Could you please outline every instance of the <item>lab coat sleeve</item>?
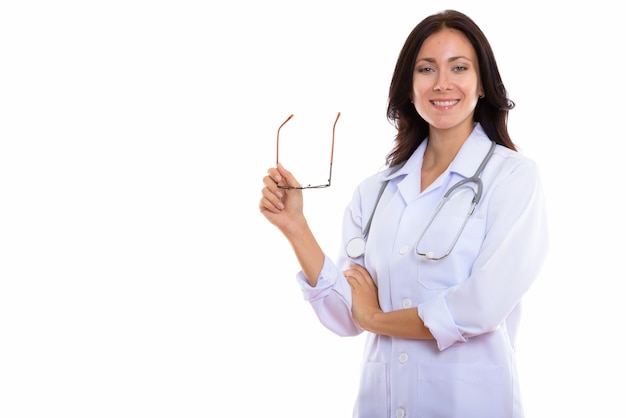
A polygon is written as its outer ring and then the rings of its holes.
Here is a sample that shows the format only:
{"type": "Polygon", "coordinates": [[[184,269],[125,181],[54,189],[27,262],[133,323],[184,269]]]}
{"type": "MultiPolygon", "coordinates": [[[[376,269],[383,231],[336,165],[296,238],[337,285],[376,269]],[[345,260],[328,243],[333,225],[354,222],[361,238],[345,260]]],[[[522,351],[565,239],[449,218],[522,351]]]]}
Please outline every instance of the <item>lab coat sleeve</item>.
{"type": "Polygon", "coordinates": [[[322,324],[327,328],[338,335],[343,336],[352,336],[357,335],[364,331],[356,325],[352,319],[351,310],[351,290],[344,276],[326,255],[324,263],[315,287],[311,287],[308,283],[301,270],[297,275],[297,279],[305,300],[309,302],[322,324]]]}
{"type": "MultiPolygon", "coordinates": [[[[344,245],[351,238],[362,234],[362,213],[363,195],[375,197],[381,183],[377,177],[372,176],[355,189],[350,204],[345,208],[342,232],[342,245],[335,263],[326,255],[316,287],[311,287],[302,272],[297,273],[297,279],[305,300],[309,301],[317,316],[324,326],[333,332],[341,336],[352,336],[360,334],[364,331],[353,321],[351,309],[352,305],[352,291],[347,281],[343,275],[343,269],[347,268],[350,263],[363,263],[363,258],[351,259],[345,254],[344,245]]],[[[373,211],[375,200],[371,199],[367,210],[373,211]]]]}
{"type": "Polygon", "coordinates": [[[544,197],[536,165],[531,160],[523,159],[519,163],[498,174],[488,201],[486,232],[484,240],[469,277],[465,282],[442,292],[418,306],[419,316],[434,336],[440,350],[465,342],[470,338],[497,329],[518,304],[538,275],[548,249],[548,236],[544,197]]]}

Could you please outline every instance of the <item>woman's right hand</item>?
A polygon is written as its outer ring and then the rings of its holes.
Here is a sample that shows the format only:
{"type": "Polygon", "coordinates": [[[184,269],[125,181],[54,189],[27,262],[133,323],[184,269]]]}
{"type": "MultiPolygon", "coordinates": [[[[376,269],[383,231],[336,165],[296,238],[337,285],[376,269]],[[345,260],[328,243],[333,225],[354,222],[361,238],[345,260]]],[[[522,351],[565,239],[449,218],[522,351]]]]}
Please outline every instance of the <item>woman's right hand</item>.
{"type": "Polygon", "coordinates": [[[278,186],[290,186],[297,187],[299,185],[294,176],[279,163],[276,168],[270,168],[267,175],[263,179],[264,186],[262,190],[262,197],[259,204],[260,211],[270,222],[277,227],[284,233],[288,232],[291,226],[295,226],[300,222],[304,222],[302,190],[298,189],[283,189],[278,186]]]}

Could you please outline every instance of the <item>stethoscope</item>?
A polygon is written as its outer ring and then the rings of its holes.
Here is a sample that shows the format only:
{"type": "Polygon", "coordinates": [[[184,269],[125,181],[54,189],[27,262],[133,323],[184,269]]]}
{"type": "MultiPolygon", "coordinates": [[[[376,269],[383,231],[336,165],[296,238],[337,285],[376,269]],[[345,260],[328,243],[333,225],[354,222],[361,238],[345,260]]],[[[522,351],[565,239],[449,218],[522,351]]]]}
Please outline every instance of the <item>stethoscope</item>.
{"type": "MultiPolygon", "coordinates": [[[[415,250],[417,254],[431,260],[441,260],[450,254],[457,242],[469,219],[473,213],[482,196],[483,184],[480,175],[493,154],[497,143],[492,141],[490,148],[480,165],[472,176],[461,180],[449,188],[437,206],[427,225],[419,236],[415,245],[415,250]],[[427,231],[445,204],[456,191],[471,183],[476,184],[476,190],[470,187],[474,195],[470,207],[460,228],[451,244],[443,255],[437,256],[431,251],[422,252],[418,249],[421,242],[427,231]]],[[[375,212],[382,196],[388,184],[389,180],[383,183],[377,197],[373,211],[361,235],[354,237],[347,242],[345,249],[348,256],[354,259],[361,257],[365,254],[366,244],[367,239],[375,212]]],[[[401,168],[400,166],[388,174],[390,175],[401,168]]]]}

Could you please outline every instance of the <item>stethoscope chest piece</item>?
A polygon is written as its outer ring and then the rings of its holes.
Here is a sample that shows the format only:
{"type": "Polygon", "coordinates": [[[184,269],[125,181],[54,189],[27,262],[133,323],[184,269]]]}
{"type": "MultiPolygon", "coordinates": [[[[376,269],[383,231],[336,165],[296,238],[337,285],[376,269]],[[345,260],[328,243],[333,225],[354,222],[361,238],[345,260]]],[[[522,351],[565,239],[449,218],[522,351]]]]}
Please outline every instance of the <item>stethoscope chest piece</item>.
{"type": "Polygon", "coordinates": [[[362,236],[358,236],[351,239],[347,242],[345,250],[347,255],[351,258],[355,259],[360,257],[365,254],[366,243],[366,239],[362,236]]]}

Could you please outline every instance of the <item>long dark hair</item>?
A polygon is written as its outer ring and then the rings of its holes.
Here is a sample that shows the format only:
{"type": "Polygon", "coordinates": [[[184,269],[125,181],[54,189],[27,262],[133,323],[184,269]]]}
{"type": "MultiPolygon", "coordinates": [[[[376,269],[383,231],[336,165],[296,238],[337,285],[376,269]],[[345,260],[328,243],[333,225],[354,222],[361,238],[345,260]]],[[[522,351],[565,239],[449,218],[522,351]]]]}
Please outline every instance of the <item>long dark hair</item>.
{"type": "Polygon", "coordinates": [[[507,127],[508,112],[516,105],[508,96],[500,75],[492,48],[484,34],[474,21],[464,14],[454,10],[446,10],[426,18],[417,25],[409,35],[399,55],[390,86],[387,113],[387,118],[397,129],[394,148],[387,156],[387,164],[392,166],[406,161],[429,133],[429,125],[417,112],[410,99],[415,61],[423,42],[431,35],[445,28],[457,30],[465,35],[473,47],[478,58],[480,77],[485,96],[479,100],[474,113],[474,121],[479,122],[490,139],[497,143],[513,150],[517,149],[509,135],[507,127]]]}

